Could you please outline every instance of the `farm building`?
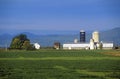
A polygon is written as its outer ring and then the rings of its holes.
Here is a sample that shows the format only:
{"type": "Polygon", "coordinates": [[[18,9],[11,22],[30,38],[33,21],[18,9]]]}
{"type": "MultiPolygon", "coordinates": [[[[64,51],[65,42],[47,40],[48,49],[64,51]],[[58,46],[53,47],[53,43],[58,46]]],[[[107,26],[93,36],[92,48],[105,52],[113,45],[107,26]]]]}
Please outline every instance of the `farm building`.
{"type": "Polygon", "coordinates": [[[79,43],[77,39],[74,40],[74,43],[67,43],[63,44],[63,49],[91,49],[89,50],[98,49],[113,49],[113,45],[114,46],[112,42],[110,43],[103,42],[105,43],[101,42],[99,42],[99,32],[97,31],[93,32],[92,35],[92,39],[90,39],[90,43],[86,43],[85,40],[85,31],[80,31],[80,41],[79,43]],[[81,41],[82,38],[84,41],[81,41]],[[83,34],[83,32],[84,32],[84,33],[83,34]]]}
{"type": "Polygon", "coordinates": [[[59,42],[55,42],[54,45],[55,50],[56,49],[60,49],[60,43],[59,42]]]}
{"type": "Polygon", "coordinates": [[[103,44],[102,48],[105,49],[112,49],[114,45],[112,42],[110,43],[101,43],[103,44]]]}
{"type": "Polygon", "coordinates": [[[91,46],[90,45],[89,43],[71,43],[69,44],[63,44],[63,49],[85,49],[91,46]]]}
{"type": "MultiPolygon", "coordinates": [[[[65,43],[67,44],[63,44],[63,49],[92,49],[90,50],[95,49],[100,49],[99,44],[95,44],[94,42],[94,45],[92,45],[89,43],[65,43]]],[[[113,49],[113,43],[102,43],[102,49],[113,49]]]]}
{"type": "Polygon", "coordinates": [[[40,49],[40,45],[37,43],[32,44],[34,45],[35,49],[40,49]]]}

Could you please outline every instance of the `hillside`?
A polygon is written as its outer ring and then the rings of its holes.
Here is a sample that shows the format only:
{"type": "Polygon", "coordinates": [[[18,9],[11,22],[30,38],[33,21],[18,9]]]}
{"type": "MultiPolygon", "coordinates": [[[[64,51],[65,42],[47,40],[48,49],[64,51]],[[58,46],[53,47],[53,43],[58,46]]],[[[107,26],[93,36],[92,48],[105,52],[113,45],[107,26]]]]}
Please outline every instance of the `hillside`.
{"type": "MultiPolygon", "coordinates": [[[[41,34],[37,35],[32,33],[27,32],[23,32],[23,34],[26,34],[31,41],[33,43],[38,42],[38,43],[42,45],[40,46],[53,46],[53,43],[56,42],[60,42],[61,44],[66,43],[73,42],[75,38],[79,39],[79,30],[78,32],[74,32],[73,34],[73,32],[69,32],[69,35],[68,33],[66,34],[61,33],[63,34],[54,34],[40,35],[41,34]]],[[[102,31],[100,33],[100,40],[104,42],[114,42],[115,45],[120,45],[120,27],[116,28],[114,28],[110,30],[102,31]]],[[[6,44],[9,46],[12,39],[15,35],[6,34],[2,34],[1,36],[0,34],[0,41],[1,39],[0,44],[0,46],[4,47],[6,44]]],[[[91,32],[86,32],[86,41],[89,42],[89,40],[91,37],[91,32]]]]}
{"type": "Polygon", "coordinates": [[[106,41],[110,42],[114,42],[115,45],[120,45],[120,27],[119,27],[117,28],[116,28],[102,32],[101,33],[101,40],[105,41],[106,43],[106,41]]]}

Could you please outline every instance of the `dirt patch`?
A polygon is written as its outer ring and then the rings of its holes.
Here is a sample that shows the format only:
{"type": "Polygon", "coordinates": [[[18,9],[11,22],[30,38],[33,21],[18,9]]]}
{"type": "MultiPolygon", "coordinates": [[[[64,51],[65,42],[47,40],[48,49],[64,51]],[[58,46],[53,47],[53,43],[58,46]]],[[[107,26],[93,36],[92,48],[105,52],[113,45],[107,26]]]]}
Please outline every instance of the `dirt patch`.
{"type": "Polygon", "coordinates": [[[115,56],[120,56],[120,52],[114,51],[116,52],[105,52],[101,54],[103,54],[115,56]]]}

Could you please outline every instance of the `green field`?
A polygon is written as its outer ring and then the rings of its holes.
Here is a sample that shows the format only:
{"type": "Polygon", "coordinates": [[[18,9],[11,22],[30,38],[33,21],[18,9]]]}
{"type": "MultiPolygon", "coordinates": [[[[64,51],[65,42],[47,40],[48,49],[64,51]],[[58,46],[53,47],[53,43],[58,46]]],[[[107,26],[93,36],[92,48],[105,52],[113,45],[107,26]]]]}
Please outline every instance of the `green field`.
{"type": "Polygon", "coordinates": [[[88,50],[51,50],[53,49],[48,50],[42,49],[43,50],[33,51],[23,51],[18,50],[4,51],[0,50],[0,79],[120,79],[120,51],[112,50],[92,50],[94,51],[88,50]]]}

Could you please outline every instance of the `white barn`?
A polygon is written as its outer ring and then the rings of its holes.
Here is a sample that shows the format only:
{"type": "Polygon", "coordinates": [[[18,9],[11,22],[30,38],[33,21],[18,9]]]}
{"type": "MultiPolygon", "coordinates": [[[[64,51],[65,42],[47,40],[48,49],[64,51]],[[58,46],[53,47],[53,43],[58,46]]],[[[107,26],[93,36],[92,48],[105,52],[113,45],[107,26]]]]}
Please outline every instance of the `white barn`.
{"type": "Polygon", "coordinates": [[[40,45],[38,43],[34,43],[35,50],[36,49],[40,49],[40,45]]]}
{"type": "MultiPolygon", "coordinates": [[[[68,50],[73,49],[91,49],[91,47],[90,43],[65,43],[67,44],[63,44],[63,49],[70,49],[68,50]]],[[[105,49],[113,49],[113,45],[114,47],[113,43],[102,43],[102,48],[105,49]]],[[[95,45],[93,46],[94,48],[92,49],[96,49],[96,46],[97,46],[98,50],[99,49],[98,45],[95,45]]]]}
{"type": "Polygon", "coordinates": [[[112,44],[114,43],[102,43],[103,45],[103,49],[112,49],[114,45],[112,44]]]}
{"type": "Polygon", "coordinates": [[[91,46],[90,45],[89,43],[71,43],[69,44],[63,44],[63,49],[85,49],[91,46]]]}
{"type": "MultiPolygon", "coordinates": [[[[101,42],[103,41],[99,42],[99,33],[100,32],[97,31],[93,32],[92,37],[93,38],[91,38],[89,43],[82,43],[80,42],[79,44],[77,38],[76,40],[75,38],[74,43],[69,43],[63,44],[63,49],[88,49],[92,50],[97,49],[113,49],[113,45],[114,47],[113,43],[109,43],[103,42],[105,43],[101,42]]],[[[80,37],[82,38],[83,37],[80,33],[80,37]]],[[[83,38],[84,40],[86,39],[84,38],[83,38]]],[[[84,36],[85,38],[85,35],[84,36]]]]}

